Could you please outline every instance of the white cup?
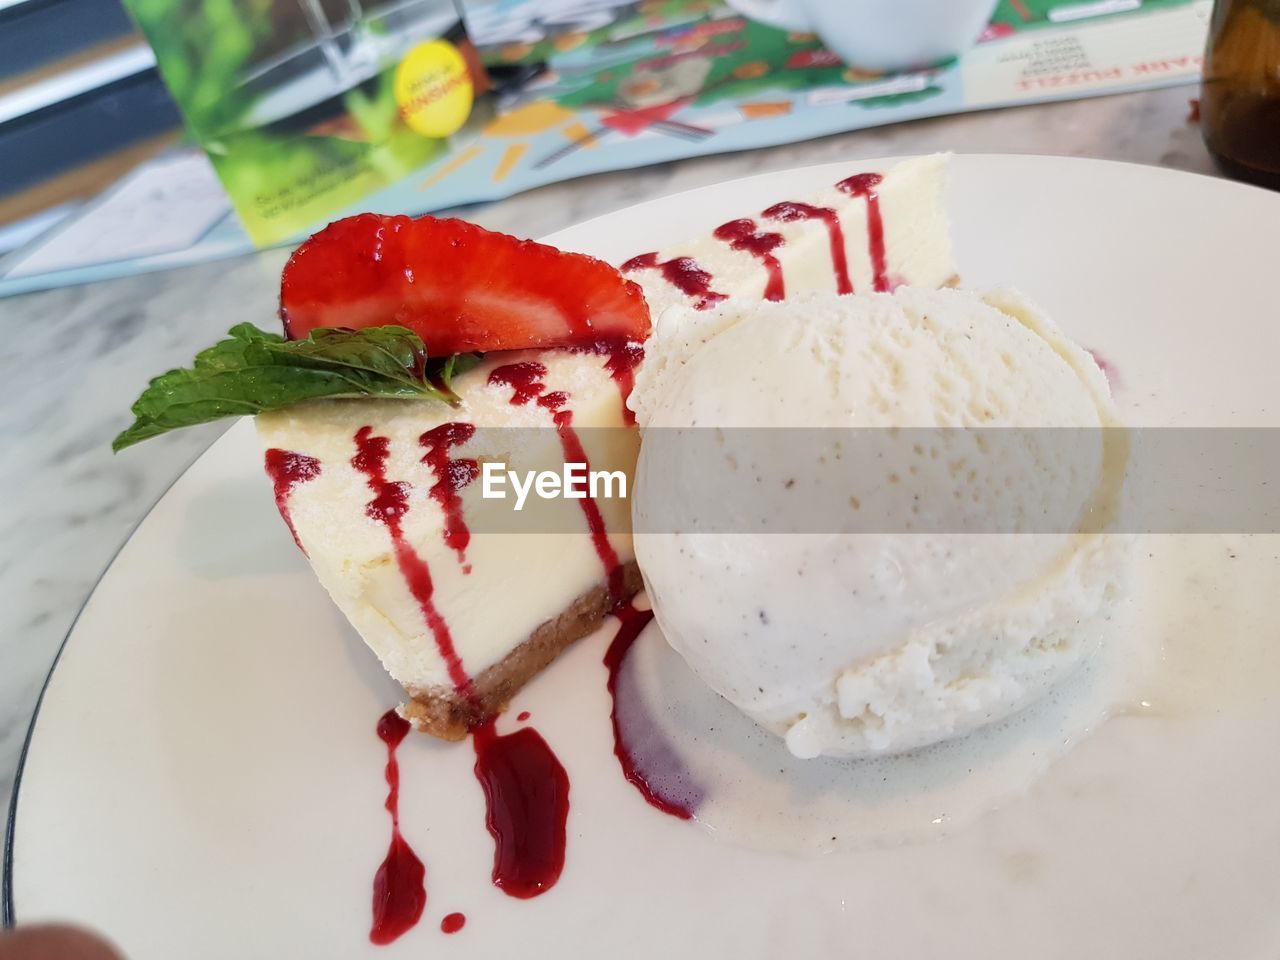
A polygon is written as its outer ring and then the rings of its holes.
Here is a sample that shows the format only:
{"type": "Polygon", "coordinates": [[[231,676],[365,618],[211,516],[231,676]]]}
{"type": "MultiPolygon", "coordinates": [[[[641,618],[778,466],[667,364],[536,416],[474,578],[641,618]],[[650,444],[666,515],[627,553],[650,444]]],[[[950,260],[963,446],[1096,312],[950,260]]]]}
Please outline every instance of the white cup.
{"type": "Polygon", "coordinates": [[[826,45],[851,65],[870,69],[893,70],[924,66],[956,56],[973,45],[993,14],[998,0],[725,0],[732,8],[759,22],[785,30],[818,34],[826,45]]]}

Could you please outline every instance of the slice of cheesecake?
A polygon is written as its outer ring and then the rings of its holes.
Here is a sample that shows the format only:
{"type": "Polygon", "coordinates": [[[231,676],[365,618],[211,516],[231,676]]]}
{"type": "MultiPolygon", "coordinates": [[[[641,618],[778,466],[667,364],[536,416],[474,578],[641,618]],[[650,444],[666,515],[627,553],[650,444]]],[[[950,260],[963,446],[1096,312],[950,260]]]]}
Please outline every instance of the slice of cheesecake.
{"type": "MultiPolygon", "coordinates": [[[[478,366],[452,380],[458,406],[415,400],[318,400],[258,415],[258,426],[281,512],[327,591],[410,698],[400,710],[418,729],[453,740],[504,708],[515,692],[571,642],[597,629],[614,604],[633,595],[641,585],[631,542],[629,501],[618,497],[530,501],[520,512],[483,497],[482,466],[490,460],[514,471],[561,470],[566,462],[586,462],[591,470],[633,474],[640,439],[625,403],[642,348],[635,342],[592,340],[590,315],[578,319],[577,347],[489,353],[478,366]]],[[[728,297],[780,298],[804,290],[872,291],[907,284],[937,287],[954,281],[955,273],[942,197],[945,157],[904,162],[886,173],[849,177],[801,201],[770,202],[689,242],[631,258],[621,269],[641,286],[653,313],[675,306],[713,315],[717,303],[728,297]]],[[[435,309],[441,298],[383,292],[361,275],[360,324],[402,323],[422,302],[435,309]]],[[[340,326],[344,311],[308,303],[290,322],[340,326]]],[[[456,330],[435,331],[427,305],[423,340],[457,344],[456,330]]],[[[429,269],[432,263],[397,263],[395,279],[429,269]]],[[[386,262],[381,247],[366,260],[386,262]]]]}
{"type": "Polygon", "coordinates": [[[639,432],[629,427],[624,406],[626,378],[615,379],[616,355],[547,350],[492,354],[453,385],[463,400],[457,409],[440,403],[390,400],[319,401],[259,415],[256,420],[280,507],[325,589],[410,698],[401,713],[419,729],[453,740],[503,708],[517,690],[573,640],[596,630],[614,603],[631,597],[641,586],[630,537],[629,501],[618,496],[541,499],[531,492],[519,512],[513,509],[515,494],[507,485],[503,501],[484,499],[483,466],[487,461],[516,471],[562,471],[565,461],[589,463],[590,469],[634,473],[639,432]],[[296,481],[281,474],[279,464],[312,464],[296,481]]]}
{"type": "Polygon", "coordinates": [[[783,300],[788,293],[813,290],[852,293],[887,291],[901,285],[939,287],[957,282],[944,199],[947,154],[937,154],[900,162],[885,173],[865,173],[848,176],[804,199],[774,202],[713,228],[707,234],[669,248],[640,254],[622,263],[622,272],[642,285],[654,318],[674,303],[705,311],[727,297],[783,300]]]}

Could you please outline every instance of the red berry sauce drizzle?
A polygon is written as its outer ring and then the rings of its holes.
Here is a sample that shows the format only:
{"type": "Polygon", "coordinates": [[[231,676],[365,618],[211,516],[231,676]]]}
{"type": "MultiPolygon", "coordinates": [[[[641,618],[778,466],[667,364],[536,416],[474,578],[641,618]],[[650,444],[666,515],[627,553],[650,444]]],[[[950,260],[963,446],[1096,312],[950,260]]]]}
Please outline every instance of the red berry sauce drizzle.
{"type": "Polygon", "coordinates": [[[849,294],[853,292],[853,287],[849,276],[844,236],[837,212],[830,208],[812,206],[808,204],[791,201],[784,201],[768,208],[761,213],[764,218],[784,222],[791,222],[801,220],[818,220],[824,223],[828,232],[832,262],[838,294],[849,294]]]}
{"type": "Polygon", "coordinates": [[[378,945],[389,944],[413,927],[420,919],[426,904],[425,867],[401,834],[399,823],[399,767],[396,750],[410,729],[409,724],[392,709],[381,718],[377,727],[378,736],[387,746],[387,759],[385,773],[388,791],[385,807],[391,816],[392,836],[386,856],[376,873],[373,884],[372,925],[369,940],[378,945]]]}
{"type": "MultiPolygon", "coordinates": [[[[534,402],[550,411],[560,439],[566,462],[584,464],[586,471],[590,472],[590,465],[577,433],[572,424],[573,412],[567,405],[569,397],[563,391],[547,392],[544,381],[547,371],[545,365],[535,361],[526,361],[499,367],[490,372],[489,385],[506,385],[512,388],[511,404],[524,405],[534,402]]],[[[608,532],[597,503],[592,497],[586,496],[579,500],[595,549],[608,576],[610,592],[615,599],[620,599],[625,592],[622,567],[608,537],[608,532]]]]}
{"type": "Polygon", "coordinates": [[[275,501],[279,512],[299,549],[305,553],[291,518],[289,499],[295,487],[320,475],[320,462],[312,457],[276,448],[266,450],[264,461],[266,471],[273,483],[275,501]]]}
{"type": "Polygon", "coordinates": [[[449,453],[451,448],[465,443],[473,437],[476,429],[472,423],[450,422],[441,425],[420,435],[419,443],[427,450],[422,462],[431,468],[436,480],[430,490],[431,497],[440,505],[445,517],[443,536],[445,544],[456,552],[464,573],[469,575],[471,568],[464,557],[470,541],[470,533],[462,514],[461,499],[457,492],[479,477],[479,465],[475,459],[451,459],[449,453]]]}
{"type": "Polygon", "coordinates": [[[658,269],[666,281],[694,300],[694,309],[704,310],[726,299],[726,295],[711,290],[712,275],[688,257],[679,257],[660,263],[657,252],[651,252],[636,256],[621,265],[621,272],[630,272],[641,269],[658,269]]]}
{"type": "MultiPolygon", "coordinates": [[[[689,788],[691,779],[674,751],[662,739],[655,724],[641,716],[638,708],[628,711],[634,722],[628,724],[630,736],[623,736],[618,693],[618,680],[628,652],[644,627],[652,618],[652,612],[636,610],[626,595],[622,568],[611,545],[597,503],[589,496],[580,501],[599,558],[608,575],[614,614],[619,620],[619,629],[606,654],[605,663],[609,671],[608,688],[614,704],[611,714],[615,743],[615,753],[626,777],[652,806],[679,819],[690,819],[701,797],[696,788],[689,788]],[[663,781],[678,784],[687,796],[679,799],[660,787],[655,772],[660,769],[664,771],[663,781]],[[644,747],[642,760],[631,748],[636,743],[644,747]]],[[[497,368],[490,375],[489,384],[503,384],[512,387],[512,403],[520,406],[534,401],[553,412],[554,420],[561,437],[566,461],[586,464],[586,456],[573,429],[571,412],[566,407],[567,395],[557,392],[545,393],[546,366],[536,362],[524,362],[497,368]]]]}
{"type": "Polygon", "coordinates": [[[869,256],[873,275],[873,288],[875,292],[889,292],[892,288],[888,278],[884,231],[879,202],[878,188],[884,178],[879,173],[864,173],[852,176],[836,184],[836,188],[852,197],[864,197],[866,202],[866,218],[869,256]]]}
{"type": "Polygon", "coordinates": [[[651,806],[678,819],[688,820],[693,817],[702,798],[702,793],[684,763],[646,712],[641,696],[627,696],[620,684],[624,663],[636,640],[653,618],[653,611],[641,611],[629,602],[614,608],[619,621],[619,628],[604,657],[604,663],[608,671],[607,688],[613,703],[610,716],[614,737],[614,752],[625,777],[651,806]]]}
{"type": "Polygon", "coordinates": [[[465,926],[466,920],[465,915],[459,912],[454,912],[447,915],[441,920],[440,927],[441,931],[446,934],[453,934],[458,932],[465,926]]]}
{"type": "Polygon", "coordinates": [[[773,252],[785,242],[781,234],[760,231],[752,219],[738,219],[722,224],[713,231],[713,236],[728,243],[731,248],[749,253],[758,259],[764,267],[768,277],[764,291],[764,299],[774,301],[785,299],[785,288],[781,265],[773,252]]]}
{"type": "MultiPolygon", "coordinates": [[[[635,424],[635,415],[626,404],[634,388],[635,371],[644,359],[644,345],[638,342],[626,340],[601,340],[588,347],[574,348],[573,353],[601,355],[607,358],[604,367],[618,388],[623,421],[628,427],[635,424]]],[[[529,403],[521,391],[519,404],[529,403]]]]}
{"type": "Polygon", "coordinates": [[[496,844],[492,878],[493,884],[510,896],[528,900],[545,892],[557,882],[565,862],[567,816],[569,807],[569,782],[566,772],[542,736],[528,725],[506,735],[498,735],[492,718],[471,731],[476,754],[475,773],[486,797],[486,825],[496,844]]]}
{"type": "Polygon", "coordinates": [[[354,437],[357,452],[350,462],[353,467],[365,475],[367,484],[375,496],[366,506],[366,515],[384,525],[390,537],[396,562],[407,587],[417,603],[456,690],[465,696],[472,696],[472,683],[455,648],[448,624],[435,605],[433,580],[428,565],[403,536],[402,520],[409,510],[408,498],[411,488],[408,483],[387,480],[386,465],[389,454],[389,437],[373,435],[371,426],[362,426],[354,437]]]}
{"type": "MultiPolygon", "coordinates": [[[[727,243],[733,249],[749,253],[761,262],[768,274],[764,298],[770,300],[785,299],[785,286],[782,268],[774,251],[786,243],[782,234],[758,230],[755,220],[739,219],[722,224],[713,231],[714,237],[727,243]]],[[[852,176],[836,184],[836,189],[852,197],[863,197],[866,202],[866,225],[873,291],[888,293],[894,286],[888,275],[883,224],[877,189],[884,178],[878,173],[866,173],[852,176]]],[[[621,265],[623,273],[649,268],[659,270],[666,281],[686,295],[695,309],[706,309],[727,297],[712,290],[713,276],[689,256],[660,261],[656,252],[639,254],[621,265]]],[[[782,201],[764,210],[761,215],[765,219],[780,222],[810,220],[821,221],[827,229],[837,294],[854,293],[849,271],[843,229],[836,210],[795,201],[782,201]]]]}
{"type": "Polygon", "coordinates": [[[566,772],[548,744],[534,728],[527,726],[505,735],[497,734],[494,717],[471,730],[476,757],[474,772],[486,798],[486,825],[496,845],[491,878],[494,885],[510,896],[527,900],[549,890],[557,881],[564,865],[569,794],[569,782],[566,772]]]}
{"type": "MultiPolygon", "coordinates": [[[[529,726],[509,735],[499,735],[491,720],[475,731],[476,774],[483,787],[487,804],[487,823],[495,839],[494,884],[515,897],[533,897],[555,884],[563,864],[569,785],[562,766],[539,734],[529,726]]],[[[433,585],[428,565],[404,538],[402,522],[409,509],[410,484],[387,480],[386,466],[389,455],[389,437],[375,436],[367,425],[356,432],[352,466],[363,474],[375,498],[366,506],[367,515],[387,528],[400,572],[420,608],[457,693],[469,699],[475,696],[472,680],[462,666],[446,621],[433,602],[433,585]]],[[[422,874],[399,870],[380,870],[375,881],[375,903],[414,903],[415,883],[420,887],[422,874]]],[[[390,942],[416,923],[421,914],[395,913],[396,923],[380,922],[377,909],[371,939],[378,943],[390,942]]],[[[449,470],[448,452],[466,431],[450,430],[427,441],[429,460],[439,455],[446,461],[445,478],[449,470]]],[[[401,859],[416,858],[400,836],[395,817],[392,847],[401,859]]],[[[391,723],[385,716],[379,726],[380,737],[391,723]]]]}
{"type": "Polygon", "coordinates": [[[634,388],[635,370],[644,359],[644,348],[642,344],[629,341],[616,344],[597,344],[597,351],[603,350],[608,357],[605,367],[618,387],[621,403],[624,423],[629,426],[636,425],[635,415],[626,404],[634,388]]]}
{"type": "MultiPolygon", "coordinates": [[[[528,898],[541,894],[554,885],[564,865],[570,784],[564,769],[537,730],[527,726],[505,736],[497,735],[491,720],[472,731],[477,757],[475,771],[487,797],[487,825],[495,841],[494,884],[513,897],[528,898]]],[[[591,467],[575,428],[567,392],[546,390],[546,365],[528,360],[491,370],[487,383],[511,388],[510,404],[521,406],[535,403],[550,412],[562,446],[565,461],[591,467]]],[[[608,578],[609,590],[616,604],[625,602],[624,575],[596,500],[588,494],[579,501],[595,550],[608,578]]],[[[639,344],[600,345],[595,352],[610,355],[606,367],[619,385],[624,407],[630,391],[632,373],[644,354],[639,344]]],[[[517,718],[523,722],[530,717],[526,711],[517,718]]]]}

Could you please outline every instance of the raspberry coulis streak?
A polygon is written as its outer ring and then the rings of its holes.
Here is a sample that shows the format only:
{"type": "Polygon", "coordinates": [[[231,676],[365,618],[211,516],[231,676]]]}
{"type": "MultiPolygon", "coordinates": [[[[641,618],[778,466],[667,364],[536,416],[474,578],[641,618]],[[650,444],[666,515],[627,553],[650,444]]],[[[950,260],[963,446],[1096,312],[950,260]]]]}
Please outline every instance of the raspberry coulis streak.
{"type": "Polygon", "coordinates": [[[624,423],[630,427],[636,424],[634,412],[629,409],[627,403],[634,387],[636,370],[644,358],[644,348],[642,344],[631,341],[617,343],[602,343],[597,345],[596,353],[603,352],[608,358],[604,366],[618,387],[624,423]]]}
{"type": "MultiPolygon", "coordinates": [[[[761,262],[768,275],[763,298],[770,300],[785,299],[785,278],[776,251],[787,242],[781,233],[762,231],[753,219],[745,218],[723,223],[712,232],[714,237],[725,242],[733,249],[749,253],[761,262]]],[[[889,292],[895,287],[888,273],[885,237],[878,190],[884,176],[877,173],[864,173],[849,177],[835,184],[836,189],[852,197],[865,199],[867,244],[872,273],[872,289],[876,292],[889,292]]],[[[660,261],[657,252],[639,254],[623,263],[620,269],[626,272],[648,269],[658,270],[667,282],[685,294],[695,309],[707,309],[727,296],[713,291],[714,276],[689,256],[660,261]]],[[[763,219],[778,222],[813,220],[823,223],[828,233],[831,260],[837,294],[853,293],[843,228],[837,210],[796,201],[783,201],[766,208],[760,215],[763,219]]]]}
{"type": "Polygon", "coordinates": [[[873,288],[875,292],[889,292],[892,288],[888,278],[884,230],[879,201],[878,188],[884,177],[877,173],[864,173],[849,177],[836,184],[837,189],[852,197],[861,197],[865,199],[869,257],[871,262],[873,277],[873,288]]]}
{"type": "Polygon", "coordinates": [[[623,264],[620,269],[625,273],[643,269],[657,269],[665,280],[691,298],[695,309],[704,310],[725,299],[727,295],[711,290],[711,274],[690,257],[679,257],[660,262],[656,251],[635,256],[623,264]]]}
{"type": "Polygon", "coordinates": [[[458,492],[479,477],[479,465],[475,459],[450,457],[451,448],[464,444],[473,437],[476,429],[473,423],[449,422],[423,433],[418,442],[427,451],[421,461],[432,470],[436,479],[429,492],[431,497],[440,505],[445,518],[442,534],[446,546],[454,550],[465,573],[470,573],[470,566],[466,561],[466,549],[470,542],[470,532],[463,515],[461,499],[458,492]]]}
{"type": "Polygon", "coordinates": [[[409,731],[409,724],[392,709],[382,717],[377,726],[378,736],[386,746],[387,754],[385,773],[388,790],[385,807],[391,817],[392,834],[387,853],[374,878],[372,907],[373,921],[369,937],[374,944],[383,945],[393,942],[415,925],[421,917],[427,901],[424,865],[403,837],[399,823],[399,807],[400,779],[397,749],[409,731]]]}
{"type": "Polygon", "coordinates": [[[486,825],[496,844],[491,882],[509,896],[526,899],[538,896],[554,886],[564,866],[566,846],[566,826],[569,803],[569,781],[564,768],[542,736],[528,725],[506,735],[498,734],[493,718],[471,731],[476,757],[474,770],[486,798],[486,825]]]}
{"type": "MultiPolygon", "coordinates": [[[[568,395],[561,391],[547,392],[544,380],[548,371],[544,364],[534,361],[525,361],[496,368],[489,374],[489,385],[506,385],[512,389],[511,403],[516,406],[534,403],[550,411],[560,439],[566,462],[583,464],[586,470],[590,472],[590,465],[577,433],[573,426],[573,412],[568,406],[568,395]]],[[[595,499],[588,495],[579,500],[596,552],[607,574],[611,596],[616,600],[621,599],[625,592],[623,569],[609,540],[607,528],[595,499]]]]}
{"type": "Polygon", "coordinates": [[[837,294],[849,294],[854,291],[849,275],[844,236],[837,212],[831,208],[819,207],[795,201],[784,201],[770,207],[763,211],[762,216],[767,219],[788,222],[803,220],[816,220],[824,223],[829,235],[830,251],[837,290],[837,294]]]}
{"type": "Polygon", "coordinates": [[[440,925],[441,931],[446,934],[453,934],[458,932],[466,925],[466,917],[463,913],[457,912],[453,912],[442,918],[440,925]]]}
{"type": "Polygon", "coordinates": [[[275,501],[278,510],[299,549],[306,554],[293,523],[289,505],[289,500],[296,486],[320,476],[320,462],[315,458],[294,452],[275,448],[266,450],[264,458],[265,469],[272,481],[275,501]]]}
{"type": "Polygon", "coordinates": [[[418,605],[455,689],[464,696],[473,696],[472,681],[463,666],[452,637],[448,624],[435,605],[433,582],[428,564],[406,540],[403,533],[402,520],[409,510],[408,498],[411,488],[408,483],[388,480],[385,470],[389,453],[389,437],[374,435],[370,426],[359,428],[354,438],[357,452],[350,464],[365,476],[367,484],[375,496],[366,506],[366,515],[384,525],[391,539],[395,559],[405,583],[418,605]]]}
{"type": "Polygon", "coordinates": [[[613,613],[619,620],[618,629],[604,657],[604,663],[608,672],[607,687],[612,703],[610,717],[614,739],[614,752],[625,777],[651,806],[678,819],[689,820],[694,815],[689,806],[661,794],[644,774],[636,757],[627,746],[623,733],[618,704],[618,681],[627,656],[638,637],[653,618],[653,611],[641,611],[629,602],[615,606],[613,613]]]}
{"type": "MultiPolygon", "coordinates": [[[[526,726],[510,734],[499,734],[492,718],[472,730],[476,761],[474,769],[486,799],[486,824],[495,842],[492,882],[510,896],[526,899],[540,895],[556,884],[564,864],[569,783],[562,764],[537,730],[526,726]]],[[[365,426],[355,433],[352,466],[364,475],[373,495],[365,513],[387,529],[400,573],[422,612],[457,693],[475,700],[474,684],[461,663],[447,623],[434,602],[434,588],[428,564],[404,538],[403,519],[409,509],[410,484],[387,478],[390,440],[365,426]]],[[[409,727],[393,710],[379,722],[378,735],[389,745],[388,784],[395,783],[387,804],[393,815],[393,835],[387,856],[375,877],[373,943],[390,943],[419,921],[426,901],[425,869],[400,832],[398,811],[399,777],[395,749],[409,727]]],[[[474,425],[448,422],[418,438],[436,481],[429,493],[445,513],[445,542],[465,565],[465,550],[470,540],[458,491],[478,475],[477,461],[452,457],[450,451],[474,437],[474,425]]],[[[551,411],[567,460],[587,463],[573,426],[566,393],[546,393],[542,364],[517,364],[494,371],[490,381],[511,384],[513,405],[534,402],[551,411]]],[[[583,502],[593,542],[613,581],[622,575],[596,503],[589,498],[583,502]]],[[[642,354],[638,345],[621,345],[607,351],[625,401],[630,375],[642,354]]],[[[466,920],[460,913],[442,920],[442,931],[455,933],[466,920]]]]}
{"type": "Polygon", "coordinates": [[[754,220],[744,218],[730,221],[719,226],[712,232],[715,238],[725,241],[732,249],[749,253],[761,262],[767,272],[767,279],[763,299],[777,301],[785,298],[785,286],[781,265],[773,252],[785,242],[781,234],[759,231],[754,220]]]}

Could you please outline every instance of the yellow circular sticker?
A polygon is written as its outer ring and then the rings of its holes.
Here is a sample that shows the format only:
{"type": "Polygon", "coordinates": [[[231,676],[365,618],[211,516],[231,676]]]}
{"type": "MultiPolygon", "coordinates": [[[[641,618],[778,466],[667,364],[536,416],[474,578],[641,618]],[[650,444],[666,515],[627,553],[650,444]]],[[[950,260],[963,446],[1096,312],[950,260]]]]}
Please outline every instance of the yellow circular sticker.
{"type": "Polygon", "coordinates": [[[436,39],[413,48],[397,67],[393,82],[394,94],[401,116],[409,127],[416,132],[428,137],[446,137],[461,128],[470,114],[474,95],[473,85],[464,57],[454,45],[443,39],[436,39]]]}

